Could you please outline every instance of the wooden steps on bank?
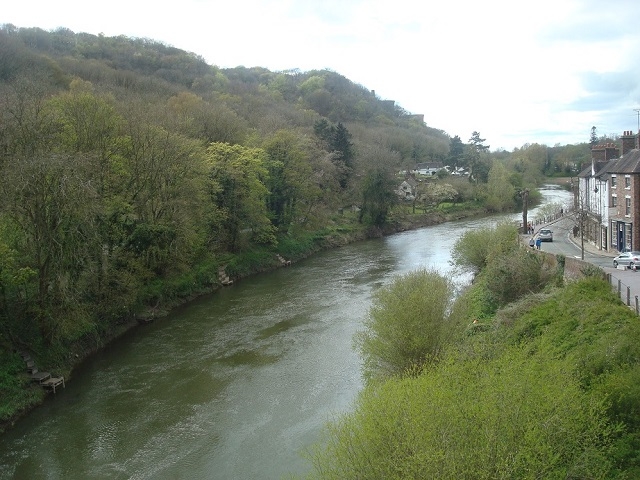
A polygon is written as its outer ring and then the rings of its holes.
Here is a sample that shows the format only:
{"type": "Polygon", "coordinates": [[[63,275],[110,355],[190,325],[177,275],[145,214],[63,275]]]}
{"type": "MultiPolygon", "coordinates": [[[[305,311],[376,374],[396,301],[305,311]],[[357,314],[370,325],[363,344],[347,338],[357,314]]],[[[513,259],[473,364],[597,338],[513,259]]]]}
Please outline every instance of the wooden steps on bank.
{"type": "MultiPolygon", "coordinates": [[[[219,267],[218,272],[218,281],[222,286],[228,286],[233,284],[233,280],[227,275],[226,270],[226,265],[224,265],[219,267]]],[[[279,254],[276,254],[276,256],[282,267],[283,266],[290,266],[292,262],[286,259],[279,254]]]]}
{"type": "Polygon", "coordinates": [[[48,391],[52,391],[55,395],[56,389],[61,386],[65,389],[65,381],[63,376],[58,377],[54,377],[48,372],[43,372],[39,371],[33,360],[28,352],[21,352],[21,355],[26,364],[27,373],[30,374],[32,381],[36,382],[48,391]]]}
{"type": "Polygon", "coordinates": [[[220,266],[218,272],[218,282],[224,286],[232,285],[234,281],[230,279],[226,272],[226,266],[220,266]]]}
{"type": "Polygon", "coordinates": [[[282,255],[277,254],[277,257],[280,262],[282,266],[289,266],[291,265],[291,261],[289,260],[287,260],[281,256],[282,255]]]}

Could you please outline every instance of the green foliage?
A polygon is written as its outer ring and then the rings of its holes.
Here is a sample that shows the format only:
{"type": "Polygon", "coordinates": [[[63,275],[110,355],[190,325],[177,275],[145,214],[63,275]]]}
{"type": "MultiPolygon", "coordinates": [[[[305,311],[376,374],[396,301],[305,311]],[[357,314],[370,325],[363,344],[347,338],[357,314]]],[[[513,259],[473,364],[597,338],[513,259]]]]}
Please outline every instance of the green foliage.
{"type": "MultiPolygon", "coordinates": [[[[640,470],[640,459],[637,454],[640,437],[640,411],[637,407],[640,391],[640,326],[634,313],[620,303],[605,280],[587,278],[546,294],[529,296],[497,313],[494,324],[488,317],[481,322],[488,328],[478,328],[469,321],[469,335],[449,344],[440,361],[432,364],[416,376],[397,376],[366,386],[359,397],[354,410],[328,425],[324,439],[311,456],[315,470],[308,478],[451,478],[635,478],[640,470]]],[[[453,315],[470,314],[469,296],[462,295],[453,307],[453,315]]]]}
{"type": "Polygon", "coordinates": [[[272,252],[265,249],[254,248],[254,249],[245,252],[241,255],[232,256],[226,266],[226,273],[232,278],[245,277],[251,274],[271,268],[276,264],[277,260],[272,252]]]}
{"type": "MultiPolygon", "coordinates": [[[[201,57],[149,39],[98,36],[61,29],[52,32],[6,25],[0,27],[2,108],[0,118],[0,332],[17,343],[51,353],[50,357],[69,363],[69,348],[92,349],[127,319],[144,310],[160,311],[217,283],[217,267],[228,262],[230,273],[240,276],[274,266],[275,251],[288,258],[299,258],[316,249],[364,237],[365,226],[357,223],[357,214],[347,208],[338,216],[338,207],[360,205],[362,182],[370,171],[396,171],[409,168],[422,161],[444,161],[450,153],[460,158],[463,145],[440,130],[429,127],[392,102],[381,100],[370,90],[328,70],[272,72],[260,67],[222,69],[207,64],[201,57]]],[[[447,205],[438,205],[443,212],[480,207],[480,190],[463,178],[449,177],[446,190],[447,205]]],[[[396,212],[387,209],[386,187],[373,181],[363,202],[364,221],[379,225],[396,212]]],[[[479,157],[478,170],[491,164],[483,145],[474,143],[479,157]]]]}
{"type": "Polygon", "coordinates": [[[313,172],[309,159],[311,153],[304,143],[289,131],[279,131],[265,142],[264,149],[268,156],[267,165],[269,174],[266,180],[266,187],[268,188],[267,205],[273,225],[283,232],[287,232],[296,226],[304,224],[308,220],[304,214],[320,203],[321,190],[313,181],[313,172]]]}
{"type": "Polygon", "coordinates": [[[542,291],[556,278],[561,279],[557,265],[543,257],[519,245],[517,229],[513,225],[505,223],[493,228],[466,231],[458,240],[454,246],[454,264],[459,268],[473,271],[476,275],[475,283],[470,288],[470,300],[474,308],[475,316],[485,316],[494,314],[499,307],[506,305],[526,295],[542,291]]]}
{"type": "Polygon", "coordinates": [[[362,191],[362,202],[359,217],[359,221],[369,225],[380,227],[386,223],[389,211],[396,201],[396,197],[394,191],[393,179],[383,171],[379,169],[377,170],[368,172],[363,182],[362,191]]]}
{"type": "Polygon", "coordinates": [[[602,478],[613,469],[610,453],[616,429],[606,421],[605,404],[585,393],[560,364],[545,362],[515,349],[496,359],[487,361],[445,361],[416,378],[395,379],[366,389],[360,396],[354,412],[328,426],[326,447],[316,451],[313,460],[317,472],[309,478],[333,479],[356,478],[381,478],[388,479],[421,478],[455,479],[466,478],[602,478]]]}
{"type": "Polygon", "coordinates": [[[299,88],[302,95],[308,95],[314,92],[323,88],[325,84],[325,79],[321,76],[315,75],[308,78],[308,79],[301,83],[299,88]]]}
{"type": "Polygon", "coordinates": [[[516,191],[514,185],[512,185],[509,172],[505,166],[500,162],[494,162],[488,174],[486,206],[489,211],[501,212],[514,210],[515,204],[515,199],[516,191]]]}
{"type": "Polygon", "coordinates": [[[583,276],[588,277],[603,278],[605,274],[604,273],[602,269],[594,265],[590,264],[581,266],[580,271],[583,276]]]}
{"type": "Polygon", "coordinates": [[[539,292],[556,276],[556,270],[545,262],[545,257],[538,255],[528,249],[517,248],[505,254],[495,255],[480,275],[484,278],[484,284],[494,305],[501,306],[508,304],[527,294],[539,292]]]}
{"type": "Polygon", "coordinates": [[[369,314],[364,323],[365,329],[356,335],[355,344],[364,359],[364,377],[370,380],[400,374],[431,361],[437,357],[451,332],[447,319],[447,310],[453,294],[453,288],[450,280],[433,271],[419,270],[397,278],[392,284],[377,291],[369,314]]]}
{"type": "Polygon", "coordinates": [[[455,135],[450,141],[448,163],[454,170],[460,167],[464,166],[465,161],[464,156],[464,146],[459,136],[455,135]]]}
{"type": "Polygon", "coordinates": [[[2,400],[0,403],[0,432],[2,432],[5,422],[9,421],[16,413],[34,405],[42,399],[44,395],[44,391],[40,388],[30,388],[32,387],[30,378],[26,375],[24,368],[24,362],[18,354],[13,354],[6,350],[5,345],[0,348],[0,397],[2,400]]]}
{"type": "Polygon", "coordinates": [[[465,231],[453,246],[452,262],[457,268],[470,270],[476,273],[486,266],[490,248],[490,244],[493,234],[492,230],[488,228],[465,231]]]}
{"type": "Polygon", "coordinates": [[[488,155],[489,147],[488,145],[484,145],[485,139],[480,138],[479,132],[474,131],[470,139],[466,149],[466,162],[470,170],[469,180],[478,183],[486,183],[488,180],[488,176],[491,166],[491,160],[488,155]]]}
{"type": "Polygon", "coordinates": [[[536,213],[535,219],[541,222],[544,222],[555,217],[557,215],[558,215],[561,209],[566,208],[562,204],[558,203],[549,203],[539,208],[536,213]]]}
{"type": "Polygon", "coordinates": [[[314,127],[314,133],[323,143],[326,150],[331,153],[331,160],[336,169],[339,184],[342,189],[346,188],[350,179],[354,172],[354,166],[355,154],[352,141],[352,135],[344,125],[340,122],[335,126],[330,124],[324,118],[315,122],[314,127]]]}
{"type": "Polygon", "coordinates": [[[519,247],[517,230],[515,226],[507,223],[498,225],[496,228],[486,227],[475,230],[469,230],[463,233],[456,242],[453,248],[452,261],[456,267],[466,270],[470,270],[477,273],[484,269],[490,260],[502,256],[508,256],[514,253],[519,247]]]}
{"type": "Polygon", "coordinates": [[[266,166],[266,153],[261,149],[243,147],[239,145],[231,145],[219,143],[212,143],[207,150],[209,176],[210,180],[222,188],[211,187],[212,196],[211,200],[214,208],[220,212],[222,221],[217,230],[212,231],[211,235],[225,236],[225,246],[232,252],[238,252],[242,245],[242,232],[247,229],[261,232],[269,226],[270,222],[267,215],[265,199],[268,193],[265,183],[268,173],[266,166]]]}

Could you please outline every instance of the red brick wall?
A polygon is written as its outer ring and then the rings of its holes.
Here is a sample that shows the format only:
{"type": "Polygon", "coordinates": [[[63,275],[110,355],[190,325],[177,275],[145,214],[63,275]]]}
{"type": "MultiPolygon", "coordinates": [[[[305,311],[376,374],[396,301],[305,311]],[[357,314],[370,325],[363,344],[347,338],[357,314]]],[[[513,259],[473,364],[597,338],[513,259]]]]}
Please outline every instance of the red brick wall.
{"type": "Polygon", "coordinates": [[[630,221],[632,222],[632,249],[636,250],[640,249],[640,198],[639,199],[640,191],[640,176],[636,175],[631,175],[631,188],[630,192],[631,198],[631,217],[630,221]]]}
{"type": "Polygon", "coordinates": [[[591,152],[591,157],[596,161],[607,161],[619,157],[619,149],[615,144],[611,143],[605,144],[593,145],[591,152]]]}
{"type": "Polygon", "coordinates": [[[636,135],[634,135],[632,131],[625,131],[621,137],[622,145],[622,150],[621,155],[624,155],[633,149],[638,148],[637,143],[637,139],[636,135]]]}

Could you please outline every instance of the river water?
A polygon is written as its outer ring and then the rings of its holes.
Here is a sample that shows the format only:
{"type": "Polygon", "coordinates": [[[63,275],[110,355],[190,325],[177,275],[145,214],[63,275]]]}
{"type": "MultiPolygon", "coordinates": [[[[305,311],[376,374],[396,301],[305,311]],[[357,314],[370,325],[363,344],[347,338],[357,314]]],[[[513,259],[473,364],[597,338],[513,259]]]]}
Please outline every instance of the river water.
{"type": "MultiPolygon", "coordinates": [[[[276,479],[309,471],[310,465],[303,455],[319,438],[325,422],[350,409],[362,385],[359,357],[352,347],[353,334],[361,328],[375,290],[388,283],[396,276],[424,266],[451,274],[450,251],[460,234],[469,229],[485,227],[504,219],[521,220],[520,214],[448,223],[354,244],[322,253],[284,269],[246,279],[187,306],[158,321],[132,331],[86,362],[65,387],[0,437],[0,479],[276,479]]],[[[545,202],[570,204],[570,193],[549,187],[542,190],[545,202]]],[[[471,280],[468,274],[455,274],[460,286],[471,280]]]]}

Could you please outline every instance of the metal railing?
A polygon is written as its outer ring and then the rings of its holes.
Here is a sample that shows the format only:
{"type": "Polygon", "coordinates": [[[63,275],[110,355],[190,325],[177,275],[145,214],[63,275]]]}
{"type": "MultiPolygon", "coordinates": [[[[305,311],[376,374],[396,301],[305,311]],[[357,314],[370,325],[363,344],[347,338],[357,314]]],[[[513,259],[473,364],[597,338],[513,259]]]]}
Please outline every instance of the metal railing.
{"type": "Polygon", "coordinates": [[[612,274],[608,273],[606,275],[612,288],[618,295],[621,301],[627,306],[633,309],[637,315],[640,315],[640,302],[638,294],[633,294],[631,290],[631,286],[626,284],[619,278],[612,274]]]}

